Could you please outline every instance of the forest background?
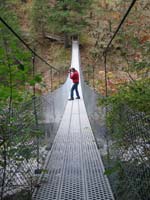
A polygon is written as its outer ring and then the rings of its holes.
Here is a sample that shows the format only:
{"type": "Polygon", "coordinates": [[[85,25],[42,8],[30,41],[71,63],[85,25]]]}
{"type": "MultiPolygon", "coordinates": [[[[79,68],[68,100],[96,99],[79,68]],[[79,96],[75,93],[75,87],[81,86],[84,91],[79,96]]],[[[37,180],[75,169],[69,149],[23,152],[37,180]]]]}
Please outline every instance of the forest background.
{"type": "MultiPolygon", "coordinates": [[[[91,87],[105,96],[105,85],[104,62],[103,53],[109,41],[130,4],[132,1],[108,0],[104,0],[100,1],[96,0],[81,1],[81,3],[66,1],[51,1],[47,0],[43,1],[35,0],[16,0],[14,1],[8,0],[0,3],[2,15],[7,22],[17,31],[18,31],[28,44],[35,48],[38,53],[52,65],[59,69],[64,70],[64,75],[70,64],[70,50],[71,38],[78,35],[80,39],[82,69],[85,79],[91,87]]],[[[143,2],[137,1],[135,5],[109,50],[107,57],[107,77],[108,95],[113,96],[113,101],[117,100],[124,101],[137,109],[145,112],[149,111],[150,104],[149,101],[149,73],[150,57],[149,53],[150,47],[149,22],[150,22],[149,11],[150,4],[147,0],[141,1],[143,2]]],[[[37,70],[42,77],[43,85],[48,85],[46,89],[41,88],[41,83],[36,88],[42,93],[47,92],[49,88],[49,81],[47,77],[47,69],[43,66],[37,63],[37,70]]],[[[37,79],[40,83],[41,81],[39,77],[37,79]]]]}
{"type": "Polygon", "coordinates": [[[106,58],[104,52],[110,40],[131,3],[131,0],[83,0],[79,1],[63,0],[6,0],[0,2],[0,10],[1,16],[8,24],[33,50],[50,64],[50,66],[40,60],[33,52],[28,51],[2,22],[0,25],[0,125],[1,134],[0,136],[0,151],[1,159],[0,166],[3,168],[1,198],[3,198],[6,189],[7,171],[9,163],[12,160],[16,162],[15,168],[24,160],[28,161],[34,158],[39,165],[39,147],[38,141],[35,146],[31,143],[40,137],[43,133],[38,123],[37,117],[39,110],[38,99],[36,97],[54,90],[64,83],[70,63],[71,55],[71,42],[72,38],[79,39],[80,44],[81,66],[86,83],[103,97],[108,98],[100,98],[99,103],[106,105],[107,113],[108,136],[112,139],[108,142],[108,151],[109,162],[114,166],[107,168],[106,173],[114,176],[117,170],[117,177],[113,178],[113,188],[118,199],[137,199],[137,195],[147,200],[149,193],[149,179],[148,173],[149,143],[150,89],[150,12],[150,4],[149,0],[137,0],[130,13],[107,51],[107,56],[106,58]],[[131,190],[129,182],[135,187],[131,190]],[[16,153],[16,146],[19,146],[16,153]],[[128,160],[124,159],[128,156],[128,160]],[[128,178],[125,174],[129,174],[128,178]]]}

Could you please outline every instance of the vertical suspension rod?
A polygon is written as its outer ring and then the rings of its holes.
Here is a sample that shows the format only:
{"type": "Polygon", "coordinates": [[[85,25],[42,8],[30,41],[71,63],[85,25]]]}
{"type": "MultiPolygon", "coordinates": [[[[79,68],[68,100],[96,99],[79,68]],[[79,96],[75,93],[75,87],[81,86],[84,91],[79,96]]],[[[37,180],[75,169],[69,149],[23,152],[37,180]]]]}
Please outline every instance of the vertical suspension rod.
{"type": "MultiPolygon", "coordinates": [[[[35,124],[37,130],[38,128],[38,119],[37,115],[36,102],[36,96],[35,83],[33,86],[33,98],[34,110],[35,124]]],[[[39,136],[37,136],[37,145],[36,149],[37,153],[36,151],[37,155],[37,159],[36,157],[37,161],[37,169],[39,169],[39,162],[40,164],[39,157],[39,136]]],[[[35,76],[35,54],[33,54],[32,57],[32,67],[33,73],[32,71],[33,75],[33,80],[35,76]]]]}

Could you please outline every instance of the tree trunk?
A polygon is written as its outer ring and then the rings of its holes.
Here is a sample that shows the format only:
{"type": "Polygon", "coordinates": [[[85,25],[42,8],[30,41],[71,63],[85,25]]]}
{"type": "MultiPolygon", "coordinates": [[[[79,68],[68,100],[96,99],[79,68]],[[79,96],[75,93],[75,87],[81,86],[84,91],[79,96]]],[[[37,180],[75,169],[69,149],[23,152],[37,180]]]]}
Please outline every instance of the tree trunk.
{"type": "Polygon", "coordinates": [[[64,33],[64,47],[67,48],[69,47],[69,38],[67,34],[68,33],[64,33]]]}
{"type": "Polygon", "coordinates": [[[20,0],[24,3],[27,3],[27,0],[20,0]]]}

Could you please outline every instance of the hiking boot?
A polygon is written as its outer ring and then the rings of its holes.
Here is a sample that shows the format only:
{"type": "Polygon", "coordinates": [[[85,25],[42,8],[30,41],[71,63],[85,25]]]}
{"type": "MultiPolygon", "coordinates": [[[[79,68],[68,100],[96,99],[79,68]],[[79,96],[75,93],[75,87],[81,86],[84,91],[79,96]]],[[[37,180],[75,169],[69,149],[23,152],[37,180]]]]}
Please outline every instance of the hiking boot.
{"type": "Polygon", "coordinates": [[[73,98],[69,98],[71,99],[67,99],[70,101],[75,100],[73,98]]]}

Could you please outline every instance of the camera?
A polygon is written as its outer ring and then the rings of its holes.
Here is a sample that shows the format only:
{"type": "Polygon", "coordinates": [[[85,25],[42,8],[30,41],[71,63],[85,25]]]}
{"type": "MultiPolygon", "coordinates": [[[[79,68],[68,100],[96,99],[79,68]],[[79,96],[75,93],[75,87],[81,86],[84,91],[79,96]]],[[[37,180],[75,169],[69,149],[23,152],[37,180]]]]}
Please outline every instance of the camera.
{"type": "Polygon", "coordinates": [[[68,73],[72,72],[72,68],[70,68],[68,72],[68,73]]]}

